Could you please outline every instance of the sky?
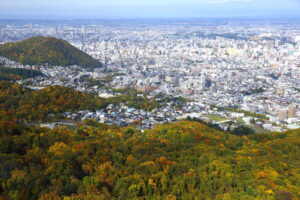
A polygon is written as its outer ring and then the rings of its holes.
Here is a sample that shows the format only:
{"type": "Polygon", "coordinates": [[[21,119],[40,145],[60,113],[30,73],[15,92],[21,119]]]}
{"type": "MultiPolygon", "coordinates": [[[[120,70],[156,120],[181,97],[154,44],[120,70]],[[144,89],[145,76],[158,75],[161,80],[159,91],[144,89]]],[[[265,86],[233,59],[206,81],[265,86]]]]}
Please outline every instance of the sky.
{"type": "Polygon", "coordinates": [[[108,19],[115,18],[119,19],[140,18],[207,18],[230,17],[300,17],[300,0],[0,0],[0,19],[108,19]]]}

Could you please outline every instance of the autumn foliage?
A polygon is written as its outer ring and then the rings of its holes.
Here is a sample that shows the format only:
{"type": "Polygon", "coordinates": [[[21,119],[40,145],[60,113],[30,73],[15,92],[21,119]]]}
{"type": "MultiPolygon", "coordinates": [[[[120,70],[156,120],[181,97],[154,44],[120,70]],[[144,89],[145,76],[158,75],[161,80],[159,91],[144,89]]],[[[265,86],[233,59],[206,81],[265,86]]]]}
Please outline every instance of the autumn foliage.
{"type": "Polygon", "coordinates": [[[37,36],[21,41],[13,43],[8,43],[0,45],[0,55],[23,64],[34,65],[46,65],[44,64],[64,66],[77,65],[88,68],[92,68],[101,67],[101,63],[100,63],[87,54],[81,51],[64,40],[58,39],[51,37],[47,37],[37,36]]]}
{"type": "Polygon", "coordinates": [[[94,110],[103,108],[107,104],[104,100],[93,95],[77,91],[73,89],[59,86],[51,86],[41,90],[32,90],[25,88],[20,85],[5,81],[0,81],[0,120],[26,120],[33,121],[40,120],[42,121],[48,119],[50,114],[57,118],[62,112],[84,110],[94,110]]]}
{"type": "Polygon", "coordinates": [[[300,143],[299,130],[282,133],[275,133],[264,135],[235,136],[217,131],[197,122],[184,121],[160,126],[142,133],[132,127],[129,135],[128,129],[95,123],[83,124],[72,130],[65,128],[48,129],[35,127],[19,127],[14,123],[0,123],[1,128],[0,147],[0,197],[5,199],[112,199],[238,199],[268,200],[299,199],[300,177],[300,143]],[[16,127],[19,132],[12,132],[16,127]]]}

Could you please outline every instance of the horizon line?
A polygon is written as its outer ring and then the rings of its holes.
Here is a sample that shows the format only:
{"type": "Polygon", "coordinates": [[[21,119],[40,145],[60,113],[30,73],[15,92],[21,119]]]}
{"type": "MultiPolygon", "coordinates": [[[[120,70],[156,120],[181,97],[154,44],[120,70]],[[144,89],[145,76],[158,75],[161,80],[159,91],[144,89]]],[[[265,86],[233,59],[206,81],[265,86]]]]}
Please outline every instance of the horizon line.
{"type": "Polygon", "coordinates": [[[18,17],[14,18],[14,17],[5,18],[1,18],[1,15],[0,17],[0,21],[69,21],[80,20],[84,21],[93,20],[178,20],[199,19],[256,19],[260,20],[267,19],[277,19],[281,18],[282,20],[287,19],[300,19],[300,15],[294,16],[281,15],[265,16],[261,15],[263,16],[207,16],[187,17],[88,17],[60,17],[54,18],[56,17],[45,17],[41,18],[31,17],[30,18],[18,17]]]}

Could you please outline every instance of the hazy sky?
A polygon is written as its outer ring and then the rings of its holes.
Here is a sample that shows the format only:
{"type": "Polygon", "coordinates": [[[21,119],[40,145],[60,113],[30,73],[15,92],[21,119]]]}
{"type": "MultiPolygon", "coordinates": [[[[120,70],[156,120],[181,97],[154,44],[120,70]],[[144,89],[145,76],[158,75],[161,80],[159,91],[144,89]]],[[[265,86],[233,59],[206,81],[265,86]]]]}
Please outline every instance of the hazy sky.
{"type": "Polygon", "coordinates": [[[108,18],[179,18],[183,17],[187,18],[194,17],[232,17],[249,16],[253,17],[270,16],[277,16],[300,17],[300,0],[0,0],[0,19],[7,19],[69,19],[108,18]]]}

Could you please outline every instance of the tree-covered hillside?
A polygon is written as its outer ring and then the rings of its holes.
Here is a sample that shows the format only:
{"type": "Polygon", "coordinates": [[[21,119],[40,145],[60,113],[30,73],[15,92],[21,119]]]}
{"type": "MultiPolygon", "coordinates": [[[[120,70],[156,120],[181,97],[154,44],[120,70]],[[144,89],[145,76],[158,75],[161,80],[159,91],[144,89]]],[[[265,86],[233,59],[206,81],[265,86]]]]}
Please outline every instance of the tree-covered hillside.
{"type": "Polygon", "coordinates": [[[44,76],[44,74],[36,70],[27,69],[19,68],[12,68],[1,66],[0,67],[0,81],[3,80],[10,81],[14,81],[22,79],[31,78],[33,78],[39,76],[44,76]]]}
{"type": "Polygon", "coordinates": [[[5,81],[0,81],[0,119],[13,120],[45,120],[49,118],[49,114],[58,114],[63,112],[72,111],[83,110],[87,109],[92,110],[99,109],[105,106],[106,102],[102,99],[89,94],[77,91],[73,89],[59,86],[53,86],[40,90],[32,90],[25,88],[20,85],[5,81]]]}
{"type": "Polygon", "coordinates": [[[184,121],[166,125],[161,125],[144,133],[139,132],[132,127],[121,128],[100,124],[90,121],[78,125],[76,129],[57,128],[52,130],[34,127],[22,127],[13,122],[1,121],[0,126],[0,195],[4,200],[45,199],[70,199],[74,200],[115,199],[194,199],[239,200],[243,199],[256,200],[295,200],[300,198],[300,134],[299,130],[283,133],[276,133],[265,135],[238,136],[222,133],[197,122],[184,121]]]}
{"type": "Polygon", "coordinates": [[[47,37],[37,36],[39,37],[34,37],[21,41],[13,43],[8,43],[0,45],[0,55],[23,64],[36,65],[44,65],[44,64],[65,66],[78,65],[83,67],[90,68],[101,67],[101,63],[94,59],[90,56],[63,40],[51,37],[47,37]]]}

